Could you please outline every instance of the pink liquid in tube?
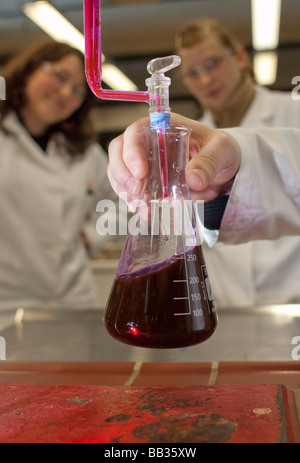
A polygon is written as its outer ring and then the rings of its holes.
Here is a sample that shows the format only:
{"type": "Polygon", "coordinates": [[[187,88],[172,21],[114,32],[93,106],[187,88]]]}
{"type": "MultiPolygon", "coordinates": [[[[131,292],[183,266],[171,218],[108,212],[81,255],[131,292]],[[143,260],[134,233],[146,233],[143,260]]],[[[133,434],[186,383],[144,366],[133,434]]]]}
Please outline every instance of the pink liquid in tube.
{"type": "MultiPolygon", "coordinates": [[[[160,158],[161,174],[162,178],[163,196],[163,197],[167,197],[168,196],[167,189],[167,169],[165,151],[165,145],[164,141],[163,130],[159,130],[159,138],[160,158]]],[[[157,108],[158,112],[161,112],[161,100],[160,95],[157,95],[156,98],[157,104],[157,108]]]]}
{"type": "Polygon", "coordinates": [[[148,92],[133,92],[102,89],[102,54],[101,31],[101,0],[84,0],[84,17],[85,39],[85,53],[86,75],[88,83],[91,89],[96,96],[101,99],[110,100],[128,101],[147,102],[149,101],[149,96],[148,92]]]}
{"type": "MultiPolygon", "coordinates": [[[[102,88],[102,50],[101,27],[101,0],[84,0],[85,53],[85,57],[86,75],[89,86],[93,92],[98,98],[108,100],[126,101],[149,102],[150,98],[149,92],[136,92],[109,90],[102,88]]],[[[167,197],[167,184],[168,182],[167,175],[163,129],[160,129],[158,141],[160,149],[160,159],[162,180],[163,192],[163,196],[167,197]]],[[[156,109],[158,113],[162,112],[161,103],[161,98],[158,93],[154,98],[156,101],[156,109]]]]}

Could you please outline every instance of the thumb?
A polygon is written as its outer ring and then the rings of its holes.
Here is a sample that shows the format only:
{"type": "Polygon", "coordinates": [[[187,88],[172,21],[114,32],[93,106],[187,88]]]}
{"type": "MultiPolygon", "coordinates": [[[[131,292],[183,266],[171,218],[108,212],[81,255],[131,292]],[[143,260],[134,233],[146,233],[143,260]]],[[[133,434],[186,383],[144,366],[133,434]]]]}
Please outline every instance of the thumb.
{"type": "Polygon", "coordinates": [[[187,180],[189,185],[192,190],[199,191],[203,191],[209,186],[213,184],[215,178],[219,171],[218,165],[215,159],[209,156],[205,153],[200,152],[198,155],[193,158],[189,163],[187,170],[187,180]]]}
{"type": "Polygon", "coordinates": [[[240,164],[240,149],[234,138],[223,132],[219,131],[215,131],[203,142],[199,153],[190,160],[187,169],[187,179],[191,189],[198,191],[202,191],[210,187],[221,191],[224,186],[233,179],[237,172],[240,164]]]}

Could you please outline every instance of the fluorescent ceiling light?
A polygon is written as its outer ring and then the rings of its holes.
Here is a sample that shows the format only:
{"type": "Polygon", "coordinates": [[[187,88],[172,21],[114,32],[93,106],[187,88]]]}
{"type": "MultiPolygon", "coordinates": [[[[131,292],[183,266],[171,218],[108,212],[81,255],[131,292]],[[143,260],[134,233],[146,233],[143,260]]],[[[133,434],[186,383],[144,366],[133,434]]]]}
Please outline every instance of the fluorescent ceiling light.
{"type": "Polygon", "coordinates": [[[254,71],[256,80],[260,85],[271,85],[275,83],[277,74],[277,63],[278,59],[277,54],[274,50],[269,52],[261,52],[255,54],[253,63],[254,67],[254,71]]]}
{"type": "Polygon", "coordinates": [[[113,89],[132,91],[137,91],[137,88],[135,84],[115,66],[112,64],[107,63],[102,66],[102,80],[104,81],[113,89]]]}
{"type": "MultiPolygon", "coordinates": [[[[35,23],[50,36],[56,41],[66,43],[78,49],[84,54],[85,52],[85,42],[84,35],[77,29],[60,13],[51,5],[46,1],[37,1],[35,2],[25,3],[22,8],[25,15],[35,23]]],[[[114,90],[135,91],[137,89],[134,83],[115,66],[112,64],[102,64],[102,80],[114,90]]],[[[102,63],[104,63],[105,59],[104,55],[102,55],[102,63]]]]}
{"type": "Polygon", "coordinates": [[[38,1],[24,4],[22,8],[25,15],[35,23],[50,36],[57,41],[67,43],[78,49],[84,53],[85,46],[83,34],[79,31],[60,13],[51,5],[46,1],[38,1]]]}
{"type": "Polygon", "coordinates": [[[280,18],[281,6],[281,0],[251,0],[252,16],[252,33],[253,47],[257,50],[267,50],[276,49],[278,45],[279,39],[280,18]]]}

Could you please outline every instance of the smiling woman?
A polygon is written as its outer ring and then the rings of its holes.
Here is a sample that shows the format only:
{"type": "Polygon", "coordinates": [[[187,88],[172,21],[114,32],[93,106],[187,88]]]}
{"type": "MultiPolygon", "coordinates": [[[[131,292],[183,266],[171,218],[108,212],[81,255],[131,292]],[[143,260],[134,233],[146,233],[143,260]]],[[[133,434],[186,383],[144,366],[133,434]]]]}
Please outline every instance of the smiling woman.
{"type": "Polygon", "coordinates": [[[69,119],[79,109],[83,103],[86,95],[86,90],[82,63],[76,55],[70,54],[53,64],[47,63],[44,64],[28,77],[25,94],[26,102],[20,110],[20,114],[27,128],[32,135],[39,136],[46,132],[52,125],[59,124],[64,121],[69,119]]]}
{"type": "Polygon", "coordinates": [[[40,136],[47,132],[61,131],[65,134],[69,149],[75,154],[86,148],[95,137],[91,130],[91,125],[88,119],[88,115],[93,99],[91,92],[89,92],[84,73],[84,59],[82,53],[68,45],[52,41],[26,51],[9,62],[4,71],[7,87],[6,91],[7,95],[6,102],[0,107],[2,120],[11,110],[16,110],[26,126],[30,124],[27,128],[34,136],[40,136]],[[53,74],[57,70],[64,74],[63,78],[72,82],[73,93],[79,89],[81,93],[80,98],[66,99],[68,85],[59,85],[53,74]],[[45,98],[50,106],[44,106],[45,98]],[[30,118],[34,115],[35,124],[30,118]],[[56,105],[56,114],[52,113],[56,105]],[[39,112],[34,113],[34,108],[39,112]],[[51,114],[52,105],[53,109],[51,114]]]}
{"type": "MultiPolygon", "coordinates": [[[[66,86],[70,87],[71,96],[75,99],[82,103],[85,98],[87,93],[86,88],[85,81],[86,80],[82,81],[82,74],[81,76],[80,83],[75,83],[75,76],[73,77],[74,81],[72,83],[72,74],[75,72],[71,69],[65,69],[57,64],[56,65],[52,63],[47,62],[43,64],[43,69],[47,72],[56,86],[60,88],[64,87],[65,88],[66,86]]],[[[78,73],[76,76],[78,81],[78,73]]]]}
{"type": "Polygon", "coordinates": [[[0,309],[57,307],[62,308],[92,308],[98,304],[93,291],[89,259],[99,253],[103,243],[109,237],[100,237],[96,230],[96,204],[103,199],[115,199],[106,176],[107,156],[96,142],[88,116],[93,96],[87,86],[84,70],[84,58],[81,52],[65,44],[50,42],[31,50],[12,60],[4,70],[7,87],[7,100],[0,102],[0,266],[6,272],[0,272],[0,309]]]}

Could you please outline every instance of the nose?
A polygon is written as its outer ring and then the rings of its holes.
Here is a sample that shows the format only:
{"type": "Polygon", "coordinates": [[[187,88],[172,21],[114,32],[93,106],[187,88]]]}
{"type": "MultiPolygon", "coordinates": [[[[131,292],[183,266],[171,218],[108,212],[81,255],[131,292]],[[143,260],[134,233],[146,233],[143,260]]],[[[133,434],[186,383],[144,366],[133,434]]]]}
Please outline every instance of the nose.
{"type": "Polygon", "coordinates": [[[73,89],[71,84],[66,82],[65,81],[64,85],[61,85],[60,89],[60,93],[63,97],[67,98],[71,98],[73,95],[73,89]]]}
{"type": "Polygon", "coordinates": [[[204,69],[198,77],[197,79],[197,83],[203,86],[205,86],[211,83],[213,77],[212,73],[211,73],[204,69]]]}

